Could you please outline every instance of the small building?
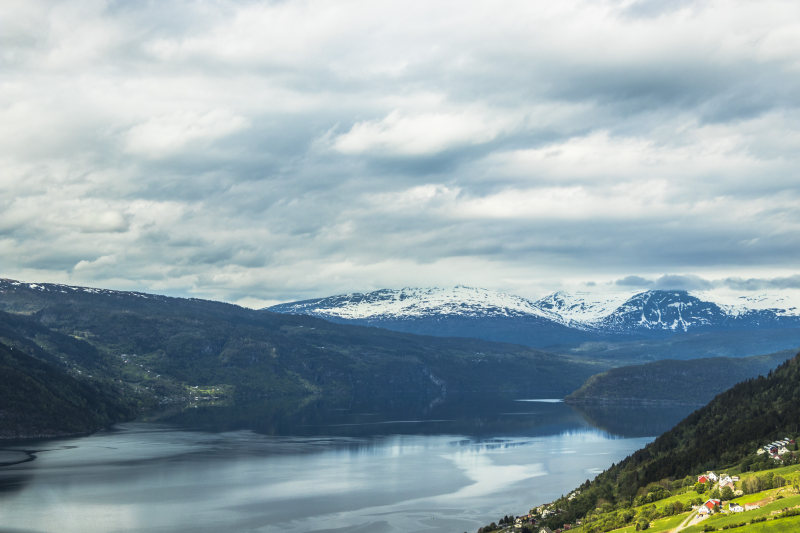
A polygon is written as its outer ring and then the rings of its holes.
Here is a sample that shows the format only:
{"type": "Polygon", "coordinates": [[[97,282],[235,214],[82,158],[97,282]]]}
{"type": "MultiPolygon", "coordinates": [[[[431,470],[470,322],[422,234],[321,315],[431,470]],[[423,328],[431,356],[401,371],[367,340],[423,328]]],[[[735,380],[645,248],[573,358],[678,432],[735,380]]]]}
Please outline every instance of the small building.
{"type": "Polygon", "coordinates": [[[761,508],[759,504],[752,503],[754,504],[745,504],[744,509],[746,510],[744,511],[749,511],[761,508]]]}
{"type": "Polygon", "coordinates": [[[718,499],[710,499],[702,505],[698,511],[699,514],[712,514],[717,507],[718,509],[722,502],[718,499]]]}
{"type": "Polygon", "coordinates": [[[701,475],[699,476],[698,477],[698,483],[706,483],[710,480],[709,479],[706,475],[701,475]]]}
{"type": "Polygon", "coordinates": [[[712,471],[709,471],[707,475],[710,480],[715,482],[718,480],[718,476],[712,471]]]}
{"type": "Polygon", "coordinates": [[[729,509],[731,512],[738,513],[744,512],[744,507],[743,507],[737,503],[733,502],[729,504],[729,509]]]}

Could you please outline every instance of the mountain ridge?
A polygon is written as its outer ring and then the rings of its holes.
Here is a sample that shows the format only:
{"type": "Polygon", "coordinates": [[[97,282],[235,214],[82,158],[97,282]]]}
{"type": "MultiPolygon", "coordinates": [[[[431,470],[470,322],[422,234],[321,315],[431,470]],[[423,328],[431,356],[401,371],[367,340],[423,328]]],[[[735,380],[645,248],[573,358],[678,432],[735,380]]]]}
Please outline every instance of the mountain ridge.
{"type": "Polygon", "coordinates": [[[57,284],[32,284],[0,279],[0,342],[9,341],[39,353],[42,364],[66,369],[76,376],[93,376],[122,390],[138,391],[142,403],[150,405],[183,405],[197,390],[223,391],[232,402],[293,397],[321,397],[346,401],[357,396],[390,400],[399,395],[410,395],[429,402],[450,394],[478,392],[512,396],[536,394],[563,397],[590,376],[609,367],[605,364],[549,353],[516,344],[490,342],[481,339],[428,337],[353,325],[339,325],[313,317],[286,315],[253,310],[221,302],[71,287],[57,284]]]}
{"type": "MultiPolygon", "coordinates": [[[[735,319],[751,313],[780,317],[800,317],[800,310],[789,302],[782,302],[784,306],[764,306],[765,297],[740,297],[738,304],[718,302],[706,291],[672,290],[651,290],[602,294],[596,294],[583,291],[575,292],[557,291],[535,300],[503,292],[458,285],[451,288],[435,287],[426,288],[406,287],[399,289],[380,289],[365,293],[349,293],[277,304],[262,309],[276,312],[356,319],[380,317],[409,318],[430,315],[459,314],[463,316],[510,316],[531,315],[578,327],[601,327],[616,323],[615,315],[624,315],[633,310],[649,310],[656,313],[667,308],[692,311],[690,307],[699,306],[702,314],[735,319]],[[748,303],[759,304],[748,307],[748,303]]],[[[664,322],[660,315],[653,320],[635,321],[659,325],[664,329],[675,329],[692,325],[682,315],[677,316],[678,324],[664,322]]],[[[698,314],[700,325],[706,324],[709,318],[698,314]]]]}
{"type": "MultiPolygon", "coordinates": [[[[797,329],[800,341],[800,318],[795,307],[769,308],[763,299],[747,310],[742,302],[717,304],[704,293],[681,290],[652,290],[635,293],[594,294],[557,292],[536,300],[489,290],[458,286],[452,289],[438,288],[383,289],[366,293],[353,293],[275,305],[264,309],[271,312],[309,315],[340,323],[349,323],[440,336],[464,336],[519,343],[540,348],[602,340],[621,340],[718,331],[780,329],[797,329]]],[[[779,349],[792,347],[793,343],[779,349]]]]}

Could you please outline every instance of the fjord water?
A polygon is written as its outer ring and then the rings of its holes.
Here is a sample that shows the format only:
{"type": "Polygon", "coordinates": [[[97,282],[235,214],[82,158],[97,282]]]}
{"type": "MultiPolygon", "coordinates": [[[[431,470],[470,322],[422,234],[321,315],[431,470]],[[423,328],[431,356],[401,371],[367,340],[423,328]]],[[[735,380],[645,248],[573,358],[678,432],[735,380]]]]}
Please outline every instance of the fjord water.
{"type": "MultiPolygon", "coordinates": [[[[522,514],[532,505],[554,499],[650,441],[635,424],[612,433],[594,425],[586,415],[562,403],[530,401],[442,403],[412,418],[404,408],[369,411],[360,406],[330,408],[318,405],[302,405],[287,418],[270,411],[259,419],[257,406],[240,418],[242,408],[198,410],[175,417],[167,423],[131,423],[87,437],[7,445],[0,455],[0,531],[51,532],[161,531],[165,532],[276,531],[368,531],[372,532],[471,531],[506,514],[522,514]],[[250,429],[242,420],[256,421],[250,429]]],[[[682,411],[652,409],[647,423],[660,418],[666,429],[682,411]]]]}

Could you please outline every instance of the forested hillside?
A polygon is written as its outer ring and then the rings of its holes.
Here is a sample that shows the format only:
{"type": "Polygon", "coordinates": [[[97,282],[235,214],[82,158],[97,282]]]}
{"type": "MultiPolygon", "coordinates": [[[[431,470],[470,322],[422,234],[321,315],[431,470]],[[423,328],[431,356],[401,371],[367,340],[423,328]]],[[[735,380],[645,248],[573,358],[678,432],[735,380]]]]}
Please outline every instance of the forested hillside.
{"type": "Polygon", "coordinates": [[[796,351],[788,350],[771,354],[738,358],[726,358],[720,357],[685,360],[663,360],[650,363],[615,368],[591,377],[585,384],[564,399],[569,403],[577,404],[598,403],[634,403],[649,402],[701,406],[709,402],[713,397],[740,382],[767,373],[794,355],[796,351]]]}
{"type": "Polygon", "coordinates": [[[225,395],[233,400],[318,396],[333,399],[354,397],[384,399],[399,395],[410,395],[431,400],[453,393],[490,393],[496,395],[540,395],[546,397],[562,397],[579,386],[589,376],[605,369],[602,365],[555,355],[520,346],[469,339],[427,337],[362,327],[337,325],[313,317],[280,315],[216,302],[43,284],[25,284],[7,281],[0,282],[0,308],[8,312],[0,314],[0,334],[4,331],[19,344],[43,350],[39,361],[69,369],[72,374],[114,385],[126,398],[141,406],[180,405],[188,397],[225,395]]]}
{"type": "MultiPolygon", "coordinates": [[[[90,432],[110,423],[131,418],[138,410],[135,396],[122,394],[120,389],[101,381],[69,375],[63,367],[45,362],[18,349],[0,343],[0,438],[19,438],[42,437],[90,432]]],[[[49,358],[50,354],[38,350],[37,354],[49,358]]]]}
{"type": "Polygon", "coordinates": [[[601,501],[614,505],[621,502],[632,502],[638,491],[649,484],[665,479],[678,479],[704,470],[735,466],[745,470],[758,459],[755,452],[758,447],[776,438],[800,433],[800,354],[783,364],[767,376],[748,380],[718,395],[706,406],[694,412],[676,426],[645,447],[580,487],[580,493],[570,500],[564,498],[554,503],[562,512],[547,521],[551,527],[574,522],[596,508],[601,501]]]}

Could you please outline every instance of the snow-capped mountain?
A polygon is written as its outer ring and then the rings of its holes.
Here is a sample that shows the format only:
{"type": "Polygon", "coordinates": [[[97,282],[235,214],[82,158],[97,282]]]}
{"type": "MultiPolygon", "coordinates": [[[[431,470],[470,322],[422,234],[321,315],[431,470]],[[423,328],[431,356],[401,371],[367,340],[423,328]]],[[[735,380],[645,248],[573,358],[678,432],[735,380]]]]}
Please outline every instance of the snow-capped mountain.
{"type": "Polygon", "coordinates": [[[548,311],[558,316],[560,321],[580,327],[591,326],[612,313],[636,293],[630,292],[620,293],[598,294],[583,291],[571,293],[563,291],[558,291],[536,301],[534,305],[540,309],[548,311]]]}
{"type": "Polygon", "coordinates": [[[631,297],[611,313],[595,322],[593,326],[601,331],[626,333],[647,331],[656,332],[692,332],[714,330],[800,327],[800,319],[793,308],[775,307],[766,304],[775,300],[764,296],[758,299],[759,306],[748,307],[745,299],[739,299],[736,306],[716,303],[713,293],[691,293],[687,291],[672,291],[658,290],[642,292],[631,297]]]}
{"type": "Polygon", "coordinates": [[[365,293],[355,293],[277,305],[266,309],[273,312],[311,315],[337,322],[381,327],[394,330],[428,335],[470,337],[535,346],[548,346],[564,341],[575,342],[589,339],[580,324],[572,324],[557,312],[540,306],[534,301],[504,293],[461,286],[451,288],[422,288],[386,289],[365,293]]]}
{"type": "Polygon", "coordinates": [[[690,294],[702,300],[711,301],[716,303],[726,311],[729,315],[736,316],[756,311],[769,311],[778,316],[800,316],[800,290],[785,290],[783,291],[771,291],[745,295],[728,291],[690,291],[690,294]]]}
{"type": "Polygon", "coordinates": [[[384,289],[366,293],[355,293],[277,305],[269,308],[270,311],[297,314],[307,314],[322,317],[333,317],[352,320],[365,319],[391,318],[396,319],[454,315],[469,317],[506,317],[535,316],[557,321],[561,320],[560,313],[548,310],[527,299],[499,292],[462,286],[457,286],[450,289],[440,288],[404,288],[398,290],[384,289]]]}
{"type": "Polygon", "coordinates": [[[408,288],[397,290],[386,289],[367,293],[357,293],[277,305],[267,309],[274,312],[311,315],[339,322],[375,326],[423,334],[454,336],[468,336],[526,344],[537,347],[634,336],[647,337],[675,334],[730,330],[750,330],[772,328],[800,328],[800,314],[795,306],[787,305],[780,307],[773,304],[790,303],[765,296],[717,303],[712,293],[692,293],[685,291],[652,290],[636,293],[570,293],[559,291],[535,301],[501,292],[459,286],[452,288],[408,288]]]}
{"type": "Polygon", "coordinates": [[[686,332],[692,329],[722,326],[733,318],[715,303],[700,300],[684,291],[647,291],[632,296],[610,314],[602,318],[595,324],[603,330],[625,332],[639,329],[646,330],[679,331],[686,332]]]}

